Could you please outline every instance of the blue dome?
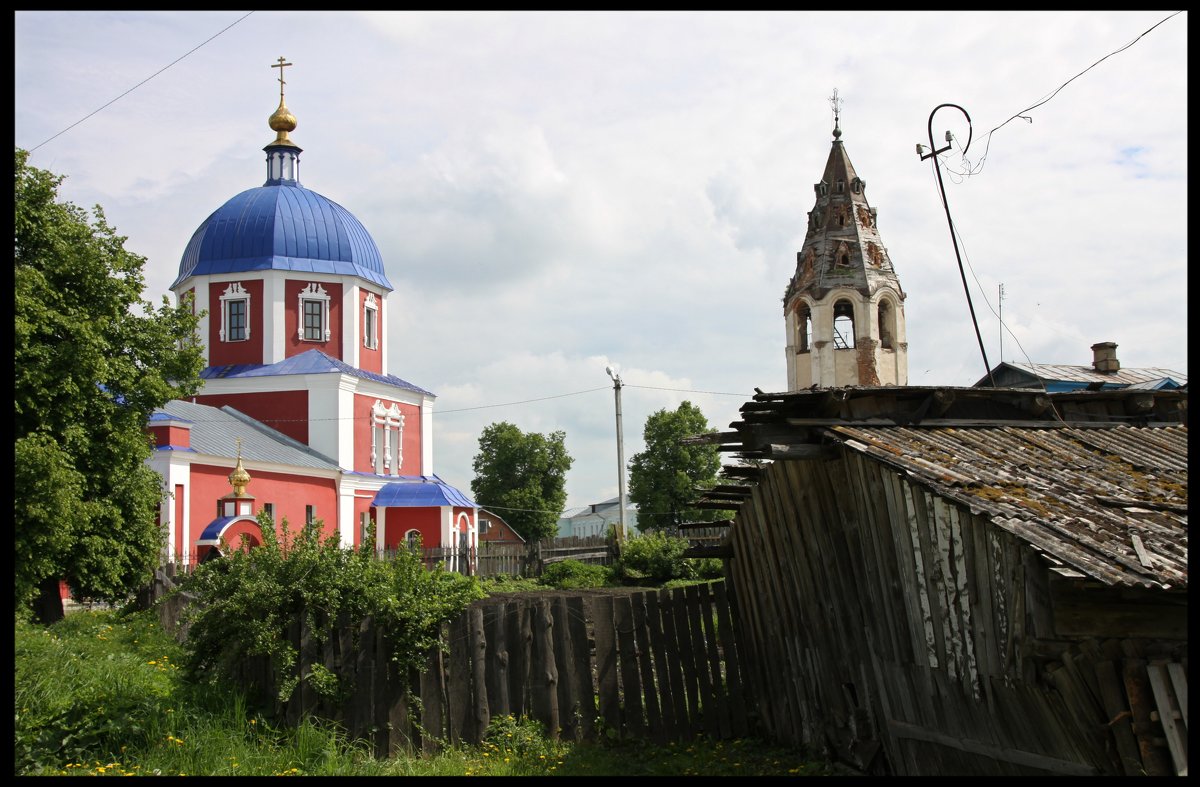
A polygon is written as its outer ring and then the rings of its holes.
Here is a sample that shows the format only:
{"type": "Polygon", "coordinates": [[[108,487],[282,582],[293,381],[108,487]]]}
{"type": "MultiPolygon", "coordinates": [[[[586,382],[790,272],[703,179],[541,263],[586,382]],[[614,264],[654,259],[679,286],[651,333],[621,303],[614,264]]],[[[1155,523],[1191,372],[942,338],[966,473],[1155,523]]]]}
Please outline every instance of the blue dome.
{"type": "Polygon", "coordinates": [[[271,270],[358,276],[390,291],[392,287],[385,274],[382,258],[375,243],[363,225],[346,209],[324,196],[295,184],[276,182],[235,195],[207,218],[194,233],[184,252],[173,288],[190,276],[271,270]]]}

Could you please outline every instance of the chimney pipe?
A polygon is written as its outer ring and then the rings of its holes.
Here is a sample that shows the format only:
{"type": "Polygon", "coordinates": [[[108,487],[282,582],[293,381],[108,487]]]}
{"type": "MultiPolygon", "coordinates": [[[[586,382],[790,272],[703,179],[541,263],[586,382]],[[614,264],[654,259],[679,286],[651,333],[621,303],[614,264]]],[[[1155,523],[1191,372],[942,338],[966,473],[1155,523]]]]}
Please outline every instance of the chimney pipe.
{"type": "Polygon", "coordinates": [[[1093,355],[1093,366],[1096,371],[1102,373],[1115,373],[1121,368],[1115,352],[1118,345],[1113,342],[1101,342],[1092,345],[1093,355]]]}

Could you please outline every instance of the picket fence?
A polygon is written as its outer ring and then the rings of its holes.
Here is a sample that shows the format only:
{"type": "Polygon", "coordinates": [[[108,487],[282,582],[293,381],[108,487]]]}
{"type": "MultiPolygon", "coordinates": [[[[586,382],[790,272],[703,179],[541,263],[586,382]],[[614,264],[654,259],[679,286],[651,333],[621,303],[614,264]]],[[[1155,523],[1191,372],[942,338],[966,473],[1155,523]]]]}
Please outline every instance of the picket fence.
{"type": "MultiPolygon", "coordinates": [[[[507,715],[537,719],[552,739],[593,740],[604,734],[646,738],[661,743],[690,740],[699,734],[724,740],[746,736],[752,723],[735,603],[724,581],[685,587],[612,594],[605,592],[554,592],[491,597],[475,602],[442,630],[442,646],[425,654],[425,669],[402,674],[386,649],[387,632],[373,620],[321,620],[313,631],[300,615],[286,633],[300,656],[288,675],[267,657],[250,657],[235,664],[233,680],[259,710],[282,725],[293,726],[309,715],[339,723],[353,739],[369,740],[380,758],[403,752],[433,752],[448,744],[481,742],[492,717],[507,715]],[[317,664],[337,678],[337,691],[321,695],[307,679],[317,664]],[[300,683],[285,703],[276,696],[281,681],[300,676],[300,683]]],[[[163,623],[184,638],[179,608],[190,600],[178,593],[159,608],[163,623]]]]}

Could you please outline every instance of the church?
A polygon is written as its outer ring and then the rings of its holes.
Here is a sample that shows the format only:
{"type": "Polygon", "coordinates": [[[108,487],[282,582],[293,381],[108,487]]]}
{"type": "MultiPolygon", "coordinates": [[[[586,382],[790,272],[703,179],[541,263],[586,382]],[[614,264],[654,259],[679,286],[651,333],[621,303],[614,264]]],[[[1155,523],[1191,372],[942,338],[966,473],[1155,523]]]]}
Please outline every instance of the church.
{"type": "Polygon", "coordinates": [[[300,184],[300,148],[288,137],[298,124],[284,102],[284,58],[279,58],[280,105],[267,121],[275,137],[266,147],[266,182],[231,197],[203,221],[187,243],[171,291],[200,315],[199,332],[206,360],[200,393],[186,401],[172,401],[152,414],[148,428],[155,448],[148,464],[163,476],[166,491],[159,518],[166,537],[164,560],[192,562],[259,539],[255,517],[262,511],[295,533],[308,522],[320,521],[325,535],[336,534],[344,546],[360,546],[374,521],[376,549],[392,549],[419,541],[426,547],[476,547],[479,507],[465,494],[433,474],[433,393],[388,372],[387,297],[392,290],[379,249],[364,226],[346,208],[300,184]]]}

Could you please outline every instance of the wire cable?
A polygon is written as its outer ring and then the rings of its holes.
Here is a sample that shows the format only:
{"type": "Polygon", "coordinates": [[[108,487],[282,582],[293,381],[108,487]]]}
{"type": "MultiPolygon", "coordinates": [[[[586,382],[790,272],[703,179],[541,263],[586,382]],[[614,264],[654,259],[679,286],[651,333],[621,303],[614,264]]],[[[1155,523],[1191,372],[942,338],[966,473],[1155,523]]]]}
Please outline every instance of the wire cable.
{"type": "Polygon", "coordinates": [[[1127,44],[1101,58],[1065,82],[1044,98],[1025,109],[1018,112],[986,134],[984,151],[975,166],[971,166],[968,160],[968,170],[957,174],[968,176],[979,173],[982,169],[987,157],[991,136],[1013,120],[1019,118],[1024,120],[1028,123],[1032,123],[1032,119],[1025,114],[1046,104],[1068,85],[1110,57],[1131,47],[1146,35],[1164,23],[1182,12],[1182,10],[1173,13],[1156,23],[1127,44]]]}
{"type": "Polygon", "coordinates": [[[92,117],[186,58],[251,15],[255,11],[250,11],[220,31],[161,69],[124,92],[97,109],[41,143],[28,150],[31,153],[92,117]]]}

